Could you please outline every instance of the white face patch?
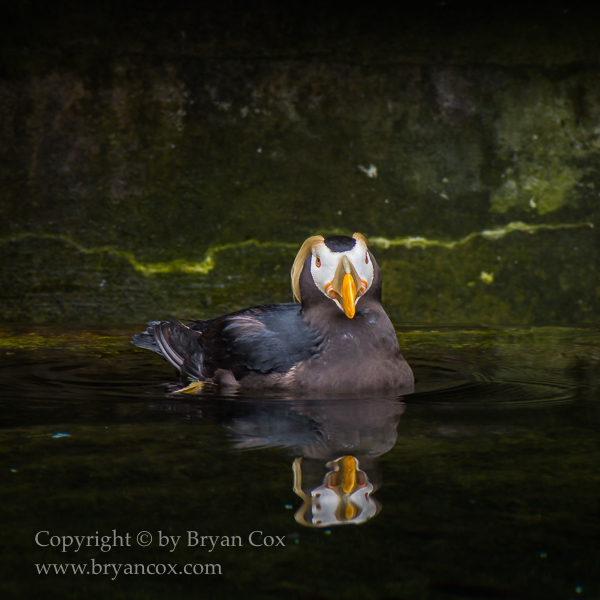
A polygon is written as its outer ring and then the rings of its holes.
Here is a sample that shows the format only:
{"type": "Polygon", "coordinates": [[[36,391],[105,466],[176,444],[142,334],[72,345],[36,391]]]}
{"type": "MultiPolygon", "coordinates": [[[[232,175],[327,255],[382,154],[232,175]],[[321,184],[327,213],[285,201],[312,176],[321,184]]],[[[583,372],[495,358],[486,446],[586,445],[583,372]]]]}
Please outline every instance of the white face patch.
{"type": "Polygon", "coordinates": [[[344,255],[349,260],[358,277],[356,284],[356,296],[355,305],[370,287],[372,283],[374,275],[372,260],[365,243],[359,238],[352,249],[344,252],[334,252],[329,249],[324,242],[316,244],[312,250],[311,265],[311,274],[318,289],[328,298],[336,303],[340,310],[344,311],[338,295],[334,289],[336,276],[344,255]]]}

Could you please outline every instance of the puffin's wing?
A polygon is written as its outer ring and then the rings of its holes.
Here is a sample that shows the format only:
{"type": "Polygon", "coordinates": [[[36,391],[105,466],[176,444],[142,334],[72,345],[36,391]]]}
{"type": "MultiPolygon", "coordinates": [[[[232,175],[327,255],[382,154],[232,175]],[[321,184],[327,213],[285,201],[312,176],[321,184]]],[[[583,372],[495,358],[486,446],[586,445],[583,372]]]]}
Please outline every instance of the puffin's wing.
{"type": "Polygon", "coordinates": [[[132,342],[138,347],[150,350],[161,356],[185,376],[201,380],[212,379],[218,370],[231,371],[237,380],[250,373],[286,373],[298,362],[318,357],[323,340],[303,319],[300,304],[291,303],[255,307],[208,321],[192,321],[187,325],[176,320],[148,323],[147,331],[133,335],[132,342]]]}
{"type": "Polygon", "coordinates": [[[201,345],[201,333],[197,332],[176,320],[158,322],[150,322],[146,331],[133,336],[132,343],[140,348],[149,349],[165,359],[182,374],[194,379],[201,379],[202,352],[201,345]]]}
{"type": "Polygon", "coordinates": [[[320,353],[322,338],[304,322],[299,304],[292,303],[254,307],[223,317],[202,332],[204,349],[211,347],[212,352],[206,352],[204,357],[205,365],[213,370],[221,368],[230,369],[237,378],[249,372],[270,373],[285,373],[299,362],[315,357],[320,353]]]}

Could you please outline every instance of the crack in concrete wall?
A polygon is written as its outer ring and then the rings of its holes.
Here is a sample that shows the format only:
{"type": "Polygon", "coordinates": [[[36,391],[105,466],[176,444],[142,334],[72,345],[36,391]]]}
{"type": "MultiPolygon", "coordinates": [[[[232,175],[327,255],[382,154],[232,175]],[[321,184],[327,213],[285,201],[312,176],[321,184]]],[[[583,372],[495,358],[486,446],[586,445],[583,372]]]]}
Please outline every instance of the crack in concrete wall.
{"type": "MultiPolygon", "coordinates": [[[[145,276],[170,273],[197,274],[207,275],[216,267],[216,258],[220,253],[252,247],[261,248],[279,248],[292,249],[299,248],[302,243],[264,242],[256,240],[210,246],[202,261],[197,262],[180,259],[164,262],[149,263],[138,260],[132,252],[120,250],[111,246],[87,247],[67,235],[59,234],[25,232],[0,239],[0,246],[27,239],[56,240],[63,242],[84,254],[92,255],[105,253],[126,260],[135,271],[145,276]]],[[[539,231],[553,231],[586,227],[593,228],[593,223],[529,224],[519,222],[511,222],[504,226],[478,232],[473,232],[460,239],[452,241],[436,240],[418,236],[412,236],[390,239],[382,237],[368,237],[370,246],[385,249],[400,247],[409,249],[418,248],[438,247],[452,249],[465,244],[478,237],[496,240],[514,232],[535,233],[539,231]]]]}

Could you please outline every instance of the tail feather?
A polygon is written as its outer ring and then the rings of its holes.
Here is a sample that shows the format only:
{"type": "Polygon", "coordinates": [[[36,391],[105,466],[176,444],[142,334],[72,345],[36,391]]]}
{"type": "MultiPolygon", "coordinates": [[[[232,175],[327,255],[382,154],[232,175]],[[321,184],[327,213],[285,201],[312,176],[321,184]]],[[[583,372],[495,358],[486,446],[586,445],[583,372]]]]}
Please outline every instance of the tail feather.
{"type": "Polygon", "coordinates": [[[161,323],[157,321],[152,321],[147,324],[148,326],[147,330],[143,332],[137,333],[132,336],[131,343],[140,348],[152,351],[164,358],[164,356],[156,341],[154,334],[154,327],[161,323]]]}
{"type": "Polygon", "coordinates": [[[202,380],[202,357],[201,340],[202,334],[189,328],[176,319],[171,321],[155,322],[148,323],[147,331],[136,334],[132,337],[132,343],[141,348],[151,350],[166,360],[183,375],[195,379],[202,380]]]}

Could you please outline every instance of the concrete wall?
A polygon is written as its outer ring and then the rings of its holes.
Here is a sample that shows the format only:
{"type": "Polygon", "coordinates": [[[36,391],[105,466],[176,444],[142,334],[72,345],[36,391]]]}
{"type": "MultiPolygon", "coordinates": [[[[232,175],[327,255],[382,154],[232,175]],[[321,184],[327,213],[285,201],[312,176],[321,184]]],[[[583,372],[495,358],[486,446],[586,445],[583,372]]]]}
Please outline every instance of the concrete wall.
{"type": "Polygon", "coordinates": [[[553,3],[534,5],[452,2],[398,3],[393,10],[366,6],[354,11],[301,3],[287,5],[179,2],[79,4],[60,0],[56,3],[26,2],[3,7],[0,18],[0,318],[6,321],[68,322],[131,322],[165,316],[207,316],[257,303],[291,300],[288,270],[300,243],[310,234],[361,232],[368,236],[385,275],[385,304],[396,323],[477,324],[567,324],[599,322],[600,280],[597,270],[600,133],[600,39],[596,32],[600,14],[553,3]]]}

